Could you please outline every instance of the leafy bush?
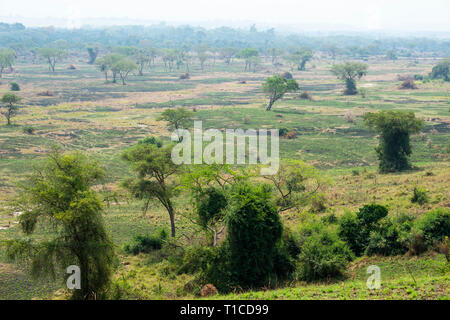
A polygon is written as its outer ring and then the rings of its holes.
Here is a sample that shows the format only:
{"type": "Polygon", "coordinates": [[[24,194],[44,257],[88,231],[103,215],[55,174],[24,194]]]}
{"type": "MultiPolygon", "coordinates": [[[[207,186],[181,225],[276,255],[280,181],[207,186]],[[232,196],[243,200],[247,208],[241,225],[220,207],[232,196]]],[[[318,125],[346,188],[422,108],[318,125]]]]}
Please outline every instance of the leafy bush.
{"type": "Polygon", "coordinates": [[[20,87],[18,83],[14,82],[11,82],[10,85],[10,90],[13,91],[20,91],[20,87]]]}
{"type": "Polygon", "coordinates": [[[301,228],[297,238],[300,251],[297,262],[297,276],[299,280],[310,281],[322,280],[342,276],[347,266],[348,262],[353,259],[353,254],[345,242],[340,239],[336,229],[319,221],[306,222],[301,228]]]}
{"type": "Polygon", "coordinates": [[[247,183],[240,183],[235,186],[232,195],[232,201],[230,210],[227,216],[227,229],[228,233],[227,244],[229,246],[230,262],[230,271],[239,286],[243,288],[258,287],[267,285],[269,279],[274,276],[275,270],[274,260],[277,255],[277,251],[282,234],[283,227],[276,209],[271,200],[271,190],[269,185],[251,185],[247,183]]]}
{"type": "Polygon", "coordinates": [[[138,144],[150,144],[155,145],[159,148],[161,148],[163,144],[161,140],[153,136],[149,136],[151,137],[147,137],[139,141],[138,144]]]}
{"type": "Polygon", "coordinates": [[[370,236],[371,232],[378,231],[379,227],[378,222],[383,218],[387,216],[388,210],[383,206],[375,204],[370,204],[362,207],[356,215],[349,213],[345,214],[339,221],[339,235],[349,246],[356,256],[360,256],[363,255],[369,243],[370,236]]]}
{"type": "Polygon", "coordinates": [[[23,133],[32,135],[33,133],[34,135],[35,129],[33,127],[29,126],[24,126],[22,129],[23,133]]]}
{"type": "Polygon", "coordinates": [[[207,188],[203,194],[199,196],[198,203],[198,213],[200,222],[203,227],[206,227],[211,220],[215,220],[219,219],[224,215],[224,211],[227,206],[228,201],[224,190],[217,188],[211,187],[207,188]]]}
{"type": "Polygon", "coordinates": [[[167,231],[164,229],[158,231],[153,235],[138,235],[133,238],[132,242],[124,246],[124,250],[127,254],[131,254],[136,255],[140,253],[149,253],[152,251],[161,249],[165,240],[167,239],[167,231]]]}
{"type": "Polygon", "coordinates": [[[415,187],[413,191],[413,195],[411,199],[411,202],[414,203],[419,203],[417,204],[422,205],[429,202],[428,195],[427,196],[426,190],[423,189],[418,187],[415,187]]]}
{"type": "Polygon", "coordinates": [[[426,248],[432,247],[435,243],[443,241],[445,238],[450,236],[450,210],[445,208],[440,208],[424,214],[415,224],[414,228],[417,233],[422,235],[424,244],[426,248]]]}
{"type": "Polygon", "coordinates": [[[407,242],[409,234],[405,229],[402,229],[402,226],[391,219],[383,218],[380,222],[379,228],[375,231],[371,232],[369,238],[367,246],[365,250],[365,254],[369,256],[378,254],[387,256],[388,255],[397,255],[406,253],[408,250],[408,242],[407,242]]]}

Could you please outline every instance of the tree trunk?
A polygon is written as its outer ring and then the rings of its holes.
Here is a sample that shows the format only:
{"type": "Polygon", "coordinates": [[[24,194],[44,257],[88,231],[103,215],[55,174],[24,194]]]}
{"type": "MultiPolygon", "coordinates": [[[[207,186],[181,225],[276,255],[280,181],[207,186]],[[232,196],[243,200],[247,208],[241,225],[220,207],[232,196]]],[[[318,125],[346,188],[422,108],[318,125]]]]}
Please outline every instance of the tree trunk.
{"type": "Polygon", "coordinates": [[[171,203],[169,199],[168,204],[168,212],[170,217],[171,229],[171,236],[174,237],[175,237],[175,231],[176,233],[175,226],[175,213],[171,203]]]}
{"type": "Polygon", "coordinates": [[[275,102],[271,99],[266,109],[266,111],[270,111],[274,103],[275,102]]]}

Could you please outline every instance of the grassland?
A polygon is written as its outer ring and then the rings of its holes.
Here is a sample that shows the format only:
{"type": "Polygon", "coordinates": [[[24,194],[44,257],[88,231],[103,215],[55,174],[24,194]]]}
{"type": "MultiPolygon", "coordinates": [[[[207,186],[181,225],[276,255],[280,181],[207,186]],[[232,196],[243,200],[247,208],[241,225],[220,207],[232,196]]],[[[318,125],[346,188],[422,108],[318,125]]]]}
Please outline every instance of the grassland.
{"type": "MultiPolygon", "coordinates": [[[[177,77],[185,71],[167,72],[157,65],[142,77],[131,76],[127,85],[105,83],[102,74],[84,63],[75,63],[77,70],[69,70],[61,63],[54,74],[50,74],[45,65],[18,64],[14,74],[6,74],[0,84],[0,94],[7,92],[10,80],[20,83],[24,106],[11,127],[0,124],[0,240],[20,236],[16,218],[7,202],[14,197],[17,185],[55,144],[69,150],[84,150],[101,162],[108,172],[106,188],[120,190],[118,183],[131,172],[120,158],[121,152],[145,136],[154,135],[167,139],[170,134],[165,123],[155,120],[166,107],[185,106],[196,110],[196,118],[203,121],[203,128],[286,128],[296,130],[296,139],[281,139],[280,152],[282,158],[299,159],[316,166],[331,182],[327,190],[327,211],[339,215],[346,211],[351,211],[372,200],[388,206],[392,215],[406,212],[419,215],[435,207],[450,207],[450,98],[450,83],[441,81],[417,82],[419,90],[400,90],[397,74],[427,74],[436,59],[400,60],[394,63],[378,58],[369,60],[369,73],[359,84],[365,95],[342,96],[343,85],[329,71],[331,61],[314,59],[306,71],[292,73],[302,89],[312,93],[313,100],[302,100],[295,93],[276,103],[271,113],[264,110],[266,100],[260,88],[262,82],[269,75],[282,72],[265,63],[257,72],[245,73],[240,62],[227,66],[220,61],[203,72],[194,67],[189,80],[181,80],[177,77]],[[363,125],[361,117],[364,113],[378,110],[410,110],[426,120],[424,134],[412,137],[414,170],[399,174],[380,175],[377,171],[377,161],[374,148],[377,143],[377,136],[363,125]],[[412,191],[417,184],[426,189],[431,199],[424,207],[410,202],[412,191]],[[349,110],[356,116],[352,124],[343,117],[349,110]],[[33,134],[25,133],[24,127],[33,127],[33,134]],[[53,96],[38,95],[49,89],[53,96]]],[[[339,282],[314,284],[292,283],[281,289],[219,296],[226,299],[351,299],[355,298],[370,299],[440,299],[449,297],[449,271],[440,255],[422,257],[366,258],[352,262],[347,279],[339,282]],[[383,285],[380,291],[372,292],[365,287],[365,266],[374,262],[382,268],[383,285]]],[[[118,249],[121,264],[115,279],[132,292],[131,298],[193,298],[183,288],[190,279],[187,275],[178,275],[166,261],[154,261],[148,256],[127,257],[120,248],[135,235],[149,232],[168,223],[165,212],[156,205],[144,217],[141,212],[141,204],[124,196],[119,203],[106,208],[105,220],[118,249]]],[[[0,299],[20,298],[24,299],[58,297],[53,292],[61,286],[53,281],[34,281],[18,266],[8,263],[0,250],[0,299]]],[[[285,212],[281,218],[286,225],[294,225],[298,220],[298,212],[285,212]]],[[[179,197],[178,207],[186,207],[185,197],[179,197]]],[[[42,237],[52,230],[41,228],[37,234],[42,237]]],[[[179,213],[177,223],[183,229],[185,221],[179,213]]]]}

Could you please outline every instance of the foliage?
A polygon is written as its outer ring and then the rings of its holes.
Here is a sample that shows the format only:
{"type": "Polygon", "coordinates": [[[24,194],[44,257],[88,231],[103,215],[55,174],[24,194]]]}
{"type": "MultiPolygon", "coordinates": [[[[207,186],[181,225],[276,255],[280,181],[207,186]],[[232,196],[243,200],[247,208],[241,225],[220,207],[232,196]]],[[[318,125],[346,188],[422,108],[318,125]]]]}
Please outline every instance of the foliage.
{"type": "Polygon", "coordinates": [[[356,80],[360,79],[367,74],[368,67],[366,64],[353,62],[346,62],[343,64],[337,64],[332,66],[331,72],[346,83],[346,89],[344,93],[348,95],[352,95],[357,94],[356,84],[356,80]]]}
{"type": "Polygon", "coordinates": [[[167,237],[167,232],[165,229],[161,229],[152,235],[146,234],[148,235],[136,235],[133,239],[131,243],[125,244],[124,249],[125,253],[136,255],[140,253],[148,253],[154,250],[160,250],[162,247],[167,237]]]}
{"type": "Polygon", "coordinates": [[[0,108],[6,109],[5,111],[1,111],[0,113],[5,117],[7,121],[7,125],[11,125],[11,118],[16,115],[17,115],[19,109],[17,105],[21,100],[22,98],[14,94],[10,93],[5,93],[0,100],[1,103],[6,105],[1,105],[0,108]]]}
{"type": "Polygon", "coordinates": [[[18,83],[16,82],[12,82],[8,85],[10,85],[10,90],[13,91],[20,91],[20,87],[18,83]]]}
{"type": "Polygon", "coordinates": [[[10,49],[0,48],[0,78],[2,78],[2,75],[5,68],[9,68],[12,67],[15,61],[16,55],[14,51],[10,49]]]}
{"type": "Polygon", "coordinates": [[[175,238],[175,210],[173,200],[177,193],[179,185],[175,175],[179,173],[180,167],[174,164],[171,158],[172,145],[160,146],[150,143],[139,143],[134,146],[129,148],[122,154],[122,158],[130,163],[132,170],[136,173],[136,177],[127,179],[121,184],[130,191],[132,195],[138,199],[144,200],[144,213],[146,212],[152,199],[156,199],[167,211],[169,215],[171,227],[171,235],[175,238]]]}
{"type": "Polygon", "coordinates": [[[450,59],[445,59],[432,68],[432,72],[430,73],[430,77],[434,79],[438,79],[441,78],[445,80],[443,81],[450,81],[450,59]]]}
{"type": "Polygon", "coordinates": [[[43,167],[36,170],[23,187],[22,192],[17,201],[18,209],[24,212],[20,217],[19,221],[23,232],[27,235],[31,235],[35,231],[37,223],[45,223],[55,229],[49,239],[37,241],[27,240],[9,240],[8,245],[8,256],[13,259],[27,259],[31,264],[31,271],[34,276],[64,274],[67,267],[73,264],[79,266],[81,270],[81,290],[75,290],[71,297],[75,299],[92,299],[105,297],[109,285],[115,259],[114,248],[113,244],[105,229],[102,217],[102,202],[92,187],[100,181],[105,174],[96,162],[91,161],[80,153],[69,153],[63,154],[53,151],[43,167]]]}
{"type": "Polygon", "coordinates": [[[39,54],[39,55],[47,61],[49,65],[49,69],[53,72],[55,72],[55,67],[57,62],[59,61],[67,55],[67,53],[65,50],[56,48],[42,48],[38,50],[39,54]]]}
{"type": "Polygon", "coordinates": [[[377,113],[366,113],[364,116],[364,121],[367,126],[376,130],[380,135],[380,143],[376,150],[380,162],[379,167],[381,172],[391,172],[404,170],[410,168],[410,164],[408,158],[411,154],[410,135],[421,131],[424,125],[424,121],[415,117],[414,112],[396,111],[381,111],[377,113]]]}
{"type": "Polygon", "coordinates": [[[285,160],[280,163],[279,169],[276,174],[263,177],[270,181],[274,187],[276,204],[280,212],[292,209],[298,209],[314,200],[317,195],[318,191],[326,185],[327,181],[321,177],[319,173],[311,166],[308,165],[301,161],[285,160]]]}
{"type": "Polygon", "coordinates": [[[443,241],[445,237],[450,237],[450,210],[446,208],[440,208],[435,210],[428,212],[421,216],[417,221],[414,226],[415,232],[421,234],[423,238],[424,244],[428,249],[437,243],[443,241]]]}
{"type": "Polygon", "coordinates": [[[413,195],[411,198],[411,202],[413,203],[417,203],[420,205],[422,205],[428,202],[429,201],[428,196],[426,190],[423,189],[419,187],[414,187],[413,194],[413,195]]]}
{"type": "Polygon", "coordinates": [[[167,121],[169,124],[168,128],[171,130],[174,130],[191,127],[190,126],[194,116],[193,111],[187,109],[182,107],[178,108],[167,109],[163,112],[161,114],[158,118],[159,121],[167,121]]]}
{"type": "Polygon", "coordinates": [[[266,185],[251,185],[247,183],[242,183],[236,185],[233,189],[230,208],[227,216],[227,233],[228,231],[227,244],[229,245],[230,263],[230,270],[232,277],[241,288],[260,287],[266,285],[270,278],[274,276],[274,258],[277,254],[277,245],[281,239],[283,227],[276,209],[271,200],[271,189],[266,185]]]}
{"type": "Polygon", "coordinates": [[[267,111],[271,110],[272,106],[276,101],[280,99],[288,92],[296,92],[299,88],[298,84],[295,80],[291,79],[286,79],[280,76],[267,77],[265,84],[264,82],[262,85],[263,92],[269,97],[269,103],[266,109],[267,111]]]}
{"type": "Polygon", "coordinates": [[[297,246],[301,249],[297,259],[297,269],[296,273],[299,280],[308,281],[326,280],[332,278],[341,277],[346,269],[348,262],[353,259],[353,254],[345,242],[341,240],[335,228],[330,225],[326,225],[314,218],[309,220],[303,221],[296,235],[297,246]]]}

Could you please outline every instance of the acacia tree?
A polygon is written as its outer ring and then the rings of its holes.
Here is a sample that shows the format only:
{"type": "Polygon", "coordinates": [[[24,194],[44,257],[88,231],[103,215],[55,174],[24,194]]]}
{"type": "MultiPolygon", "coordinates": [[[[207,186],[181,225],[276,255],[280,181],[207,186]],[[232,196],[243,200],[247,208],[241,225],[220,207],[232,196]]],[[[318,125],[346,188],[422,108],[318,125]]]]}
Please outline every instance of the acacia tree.
{"type": "Polygon", "coordinates": [[[259,55],[258,50],[253,48],[247,48],[240,51],[239,56],[245,60],[245,66],[244,71],[250,71],[251,69],[252,63],[252,59],[253,59],[259,55]]]}
{"type": "Polygon", "coordinates": [[[55,67],[56,63],[66,56],[66,51],[62,49],[52,48],[43,48],[39,50],[39,53],[42,58],[46,59],[49,65],[49,69],[53,72],[55,72],[55,67]]]}
{"type": "Polygon", "coordinates": [[[0,106],[2,108],[6,109],[5,111],[1,111],[1,114],[5,117],[7,121],[7,125],[11,125],[11,118],[16,115],[17,115],[19,109],[17,105],[20,101],[21,97],[11,93],[7,93],[2,96],[1,101],[4,105],[0,106]]]}
{"type": "Polygon", "coordinates": [[[116,83],[117,74],[117,70],[112,67],[119,61],[124,58],[123,56],[119,54],[113,53],[114,54],[109,54],[104,56],[104,57],[97,59],[95,63],[99,71],[103,72],[105,76],[105,80],[107,83],[108,79],[108,73],[111,71],[113,78],[113,83],[116,83]]]}
{"type": "Polygon", "coordinates": [[[54,150],[49,156],[43,168],[36,169],[27,182],[23,186],[17,202],[17,209],[23,212],[19,219],[22,230],[27,236],[33,234],[38,224],[44,224],[54,229],[45,240],[38,240],[20,239],[7,241],[7,256],[12,259],[23,259],[31,263],[31,272],[34,277],[62,274],[67,277],[66,268],[71,265],[80,266],[81,276],[81,290],[73,290],[72,299],[93,299],[104,298],[109,286],[115,260],[114,245],[105,229],[104,222],[102,217],[103,205],[93,186],[99,183],[104,176],[104,172],[97,163],[78,152],[62,154],[54,150]]]}
{"type": "Polygon", "coordinates": [[[274,187],[276,204],[278,208],[278,212],[281,212],[292,209],[297,209],[308,204],[312,200],[319,194],[320,190],[326,186],[327,182],[314,168],[301,161],[287,160],[281,162],[279,169],[276,174],[272,175],[264,176],[265,179],[269,180],[274,187]]]}
{"type": "Polygon", "coordinates": [[[396,111],[381,111],[377,113],[368,113],[364,115],[364,121],[367,126],[376,130],[380,135],[380,142],[376,149],[377,154],[380,161],[379,168],[381,172],[394,172],[409,169],[410,165],[408,157],[411,155],[410,134],[414,134],[420,132],[424,125],[423,119],[415,118],[414,112],[396,111]]]}
{"type": "Polygon", "coordinates": [[[298,71],[304,71],[306,67],[306,63],[311,60],[313,56],[313,52],[311,49],[307,48],[302,48],[298,50],[297,50],[288,57],[288,61],[289,60],[296,66],[298,71]]]}
{"type": "Polygon", "coordinates": [[[111,71],[115,74],[119,74],[120,77],[123,85],[126,85],[126,80],[130,72],[134,71],[138,68],[137,66],[131,59],[127,58],[121,58],[121,59],[115,62],[111,67],[111,71]]]}
{"type": "Polygon", "coordinates": [[[150,50],[144,49],[137,49],[134,55],[135,60],[137,65],[138,65],[138,74],[139,76],[143,76],[143,71],[146,67],[150,65],[152,60],[152,53],[150,50]]]}
{"type": "Polygon", "coordinates": [[[15,53],[13,50],[9,49],[0,48],[0,78],[2,78],[2,75],[5,68],[10,68],[13,66],[15,59],[15,53]]]}
{"type": "Polygon", "coordinates": [[[226,209],[229,202],[230,191],[232,187],[236,182],[245,180],[248,176],[244,172],[233,170],[228,164],[212,164],[210,165],[197,165],[187,167],[184,173],[182,185],[188,190],[192,197],[194,208],[194,216],[190,221],[198,225],[204,230],[211,233],[213,238],[213,246],[217,247],[219,238],[225,229],[225,223],[226,209]]]}
{"type": "Polygon", "coordinates": [[[297,82],[293,79],[286,79],[280,76],[267,77],[265,84],[264,82],[262,85],[263,91],[269,98],[269,103],[266,109],[268,111],[270,111],[272,107],[275,102],[283,97],[285,93],[290,92],[294,92],[298,90],[299,86],[297,82]]]}
{"type": "Polygon", "coordinates": [[[175,217],[176,211],[174,206],[173,199],[178,193],[179,185],[176,175],[180,172],[181,168],[172,161],[171,157],[172,145],[163,146],[152,142],[149,139],[148,142],[139,143],[125,151],[122,155],[122,158],[130,163],[132,170],[136,173],[136,177],[125,180],[122,185],[131,192],[133,196],[144,201],[144,205],[143,209],[144,213],[148,210],[151,200],[156,199],[159,203],[163,205],[169,215],[171,228],[171,236],[175,237],[176,232],[175,223],[175,217]]]}
{"type": "Polygon", "coordinates": [[[338,79],[345,81],[346,87],[344,94],[349,95],[354,95],[358,93],[356,85],[356,80],[360,79],[367,74],[368,65],[362,63],[350,62],[346,62],[343,64],[332,65],[331,72],[338,77],[338,79]]]}
{"type": "MultiPolygon", "coordinates": [[[[182,108],[177,108],[167,109],[156,119],[159,121],[166,121],[169,123],[168,128],[171,130],[175,130],[189,127],[190,123],[193,119],[193,111],[189,110],[185,108],[181,107],[182,108]]],[[[180,142],[182,138],[180,135],[179,140],[180,138],[180,142]]]]}

